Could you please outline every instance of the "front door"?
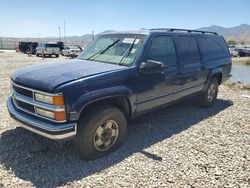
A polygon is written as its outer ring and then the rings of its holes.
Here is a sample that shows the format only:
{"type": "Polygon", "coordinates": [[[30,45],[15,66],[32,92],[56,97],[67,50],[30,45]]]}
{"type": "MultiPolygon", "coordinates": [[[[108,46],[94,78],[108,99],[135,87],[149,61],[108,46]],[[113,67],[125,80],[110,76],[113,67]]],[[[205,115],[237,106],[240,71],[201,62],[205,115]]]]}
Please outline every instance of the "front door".
{"type": "Polygon", "coordinates": [[[160,62],[164,64],[164,70],[163,74],[145,74],[141,73],[137,81],[136,79],[137,85],[136,91],[137,95],[136,96],[137,112],[142,112],[164,104],[169,102],[169,101],[173,100],[173,94],[180,90],[180,83],[179,79],[177,58],[175,45],[173,40],[171,36],[167,35],[159,35],[161,36],[156,36],[152,38],[146,51],[146,53],[143,61],[152,60],[160,62]]]}

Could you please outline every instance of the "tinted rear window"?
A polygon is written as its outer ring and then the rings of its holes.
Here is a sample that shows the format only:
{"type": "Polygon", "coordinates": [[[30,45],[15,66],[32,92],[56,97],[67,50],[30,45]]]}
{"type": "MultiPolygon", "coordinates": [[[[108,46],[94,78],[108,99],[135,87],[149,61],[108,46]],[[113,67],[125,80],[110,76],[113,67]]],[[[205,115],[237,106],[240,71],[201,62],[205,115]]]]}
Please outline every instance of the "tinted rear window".
{"type": "Polygon", "coordinates": [[[46,44],[46,47],[60,47],[56,44],[46,44]]]}
{"type": "Polygon", "coordinates": [[[204,55],[204,58],[207,60],[212,60],[224,58],[229,56],[229,54],[227,46],[225,42],[222,37],[216,36],[207,36],[205,37],[199,37],[198,39],[199,45],[204,55]]]}
{"type": "Polygon", "coordinates": [[[179,36],[178,38],[182,55],[184,62],[187,63],[199,62],[200,58],[201,59],[199,50],[198,45],[195,38],[188,36],[179,36]]]}

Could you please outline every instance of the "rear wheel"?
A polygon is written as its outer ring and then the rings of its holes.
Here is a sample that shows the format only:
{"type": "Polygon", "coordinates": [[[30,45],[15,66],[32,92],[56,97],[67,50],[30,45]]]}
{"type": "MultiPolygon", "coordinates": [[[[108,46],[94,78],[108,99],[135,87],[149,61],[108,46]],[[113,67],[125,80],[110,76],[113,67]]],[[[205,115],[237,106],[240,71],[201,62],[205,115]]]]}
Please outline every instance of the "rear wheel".
{"type": "Polygon", "coordinates": [[[217,79],[213,77],[210,82],[207,89],[206,90],[206,91],[198,95],[197,97],[199,105],[203,107],[208,107],[212,106],[215,101],[217,97],[218,91],[218,83],[217,79]]]}
{"type": "Polygon", "coordinates": [[[55,55],[58,59],[59,55],[58,54],[55,55]]]}
{"type": "Polygon", "coordinates": [[[88,160],[93,160],[104,156],[114,151],[122,145],[125,139],[127,128],[127,123],[126,119],[124,115],[118,108],[108,105],[104,105],[104,106],[93,108],[85,114],[83,116],[78,123],[78,129],[77,134],[74,140],[74,148],[81,158],[88,160]]]}

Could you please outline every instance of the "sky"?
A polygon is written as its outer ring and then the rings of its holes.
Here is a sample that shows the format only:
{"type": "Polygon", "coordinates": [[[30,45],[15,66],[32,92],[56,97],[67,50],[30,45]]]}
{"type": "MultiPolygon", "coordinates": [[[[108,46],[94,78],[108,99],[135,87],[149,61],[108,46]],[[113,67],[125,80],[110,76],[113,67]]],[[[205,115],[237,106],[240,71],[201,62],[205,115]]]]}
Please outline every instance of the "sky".
{"type": "Polygon", "coordinates": [[[65,18],[66,32],[66,36],[79,36],[93,32],[96,34],[106,30],[136,30],[142,28],[157,28],[161,27],[168,28],[184,28],[195,29],[201,27],[213,25],[218,25],[226,27],[236,26],[242,24],[250,24],[250,0],[0,0],[0,37],[39,37],[47,37],[58,36],[58,27],[60,27],[62,37],[64,34],[64,20],[65,18]]]}

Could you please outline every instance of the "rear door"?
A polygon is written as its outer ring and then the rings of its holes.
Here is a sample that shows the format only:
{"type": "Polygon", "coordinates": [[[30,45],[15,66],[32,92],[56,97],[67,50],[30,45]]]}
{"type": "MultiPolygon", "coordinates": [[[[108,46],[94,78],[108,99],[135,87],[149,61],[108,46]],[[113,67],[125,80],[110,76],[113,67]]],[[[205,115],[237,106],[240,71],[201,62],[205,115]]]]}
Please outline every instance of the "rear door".
{"type": "Polygon", "coordinates": [[[205,85],[206,75],[204,64],[203,64],[199,47],[195,37],[191,35],[180,35],[176,37],[177,42],[179,51],[181,55],[181,69],[180,78],[182,81],[182,90],[183,95],[187,95],[201,90],[203,89],[205,85]]]}

